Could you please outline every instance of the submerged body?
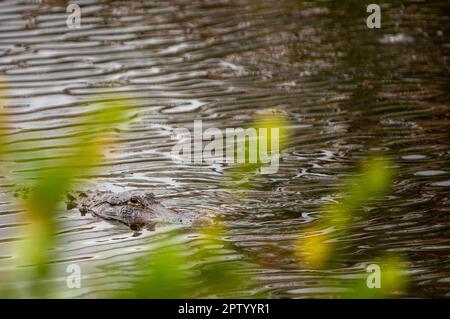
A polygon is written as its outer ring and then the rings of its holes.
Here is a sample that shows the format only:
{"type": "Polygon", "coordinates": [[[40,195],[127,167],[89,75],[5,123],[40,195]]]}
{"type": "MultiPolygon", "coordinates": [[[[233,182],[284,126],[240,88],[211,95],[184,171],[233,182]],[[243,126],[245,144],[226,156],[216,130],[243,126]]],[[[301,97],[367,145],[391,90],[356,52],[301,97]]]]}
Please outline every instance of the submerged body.
{"type": "Polygon", "coordinates": [[[180,223],[186,225],[192,225],[194,221],[193,215],[189,214],[176,212],[167,208],[156,200],[153,193],[146,193],[134,191],[128,191],[123,193],[101,192],[89,193],[79,192],[77,196],[69,195],[68,209],[78,208],[82,215],[89,213],[93,215],[109,221],[122,223],[134,230],[139,230],[143,228],[154,229],[155,223],[180,223]]]}

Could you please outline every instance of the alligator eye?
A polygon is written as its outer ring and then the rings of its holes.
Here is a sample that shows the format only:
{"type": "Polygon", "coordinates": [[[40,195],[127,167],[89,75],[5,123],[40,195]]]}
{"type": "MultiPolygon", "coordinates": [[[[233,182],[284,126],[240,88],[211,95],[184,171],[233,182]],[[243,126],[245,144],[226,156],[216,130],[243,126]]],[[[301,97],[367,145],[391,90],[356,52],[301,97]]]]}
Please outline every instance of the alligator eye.
{"type": "Polygon", "coordinates": [[[141,202],[137,199],[139,198],[133,197],[132,196],[129,200],[129,203],[134,204],[138,204],[141,202]]]}

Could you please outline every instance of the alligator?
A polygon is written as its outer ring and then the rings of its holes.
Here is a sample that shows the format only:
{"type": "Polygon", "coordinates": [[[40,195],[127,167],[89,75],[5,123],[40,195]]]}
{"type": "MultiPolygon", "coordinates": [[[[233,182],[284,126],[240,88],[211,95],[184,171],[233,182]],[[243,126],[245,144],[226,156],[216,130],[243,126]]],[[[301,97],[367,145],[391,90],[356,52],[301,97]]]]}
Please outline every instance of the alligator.
{"type": "Polygon", "coordinates": [[[97,191],[92,193],[86,192],[79,192],[67,195],[67,210],[77,208],[83,216],[88,213],[106,220],[127,225],[133,230],[138,231],[144,228],[154,230],[156,223],[175,223],[190,226],[203,224],[207,219],[197,217],[191,214],[176,212],[166,207],[157,201],[153,193],[147,193],[136,191],[128,191],[120,193],[115,193],[107,191],[97,191]]]}

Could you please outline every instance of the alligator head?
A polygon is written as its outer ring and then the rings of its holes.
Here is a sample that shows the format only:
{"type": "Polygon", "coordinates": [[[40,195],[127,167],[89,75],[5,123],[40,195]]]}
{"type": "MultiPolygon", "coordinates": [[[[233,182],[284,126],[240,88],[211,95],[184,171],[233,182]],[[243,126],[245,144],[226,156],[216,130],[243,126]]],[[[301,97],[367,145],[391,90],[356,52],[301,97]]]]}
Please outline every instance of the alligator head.
{"type": "Polygon", "coordinates": [[[168,223],[180,223],[188,225],[192,225],[192,220],[191,216],[175,212],[165,207],[156,200],[154,194],[133,191],[123,192],[124,193],[98,192],[92,194],[79,192],[79,203],[74,204],[76,197],[73,196],[69,197],[68,209],[77,207],[83,216],[88,213],[110,221],[123,223],[134,230],[139,230],[145,227],[153,230],[155,224],[159,222],[168,223]]]}

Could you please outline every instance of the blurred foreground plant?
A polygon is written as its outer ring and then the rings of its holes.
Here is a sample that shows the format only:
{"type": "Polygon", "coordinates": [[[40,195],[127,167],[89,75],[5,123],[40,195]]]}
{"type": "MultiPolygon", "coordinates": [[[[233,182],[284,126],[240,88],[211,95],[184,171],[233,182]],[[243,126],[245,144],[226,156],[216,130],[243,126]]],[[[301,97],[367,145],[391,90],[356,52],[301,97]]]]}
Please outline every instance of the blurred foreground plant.
{"type": "Polygon", "coordinates": [[[255,141],[248,140],[242,145],[238,145],[237,152],[243,151],[245,154],[245,162],[237,164],[232,167],[228,170],[228,174],[233,184],[232,188],[241,191],[249,190],[256,187],[255,177],[261,174],[262,170],[273,162],[267,163],[268,159],[274,160],[276,156],[276,164],[278,167],[281,154],[288,144],[291,136],[291,132],[289,128],[293,123],[289,116],[276,110],[270,110],[264,113],[256,115],[253,120],[249,125],[250,128],[253,128],[258,132],[263,129],[267,132],[266,136],[258,134],[255,141]],[[252,163],[250,159],[251,155],[250,146],[253,141],[256,145],[256,163],[252,163]],[[244,147],[244,150],[240,150],[239,147],[244,147]]]}
{"type": "MultiPolygon", "coordinates": [[[[48,162],[45,166],[36,161],[22,174],[12,174],[16,170],[14,164],[19,162],[8,138],[6,109],[3,107],[0,114],[2,133],[0,143],[0,148],[3,165],[0,169],[11,179],[13,183],[28,191],[18,197],[25,213],[26,230],[22,236],[26,239],[21,241],[15,253],[17,257],[16,268],[9,276],[9,284],[0,289],[0,293],[6,297],[46,297],[48,292],[49,262],[51,260],[52,248],[55,242],[56,222],[56,213],[67,192],[75,185],[77,178],[90,172],[100,161],[103,151],[115,140],[107,137],[110,131],[127,120],[127,109],[132,106],[132,101],[127,98],[105,98],[94,102],[94,111],[87,114],[84,119],[75,125],[80,130],[64,146],[64,152],[62,156],[53,150],[54,154],[47,154],[48,162]]],[[[0,100],[5,101],[6,94],[0,100]]],[[[28,156],[32,158],[33,152],[28,156]]]]}
{"type": "Polygon", "coordinates": [[[406,270],[403,265],[407,262],[402,257],[395,255],[387,255],[382,257],[377,258],[368,265],[367,266],[367,272],[360,278],[353,280],[349,291],[342,296],[346,298],[361,299],[376,299],[390,297],[403,292],[407,289],[408,283],[408,276],[405,274],[406,270]],[[373,268],[369,267],[371,266],[376,266],[373,268]],[[374,284],[379,284],[376,286],[372,285],[374,284]]]}
{"type": "Polygon", "coordinates": [[[255,280],[245,273],[245,269],[250,266],[250,262],[234,260],[223,260],[216,262],[222,253],[232,250],[229,244],[221,238],[223,234],[223,228],[217,224],[200,232],[200,244],[187,250],[187,246],[174,240],[174,236],[168,236],[152,253],[138,259],[137,262],[143,270],[143,277],[136,281],[131,290],[127,293],[115,295],[114,298],[202,298],[213,297],[220,298],[243,297],[264,297],[260,292],[252,296],[240,296],[238,291],[244,291],[255,284],[255,280]]]}
{"type": "MultiPolygon", "coordinates": [[[[347,249],[335,238],[350,234],[353,223],[358,217],[364,216],[364,207],[377,199],[381,198],[390,191],[393,178],[392,163],[387,159],[380,157],[371,157],[362,165],[361,173],[356,176],[347,179],[344,183],[340,198],[337,202],[325,205],[322,209],[322,227],[312,227],[298,240],[296,253],[301,264],[312,269],[332,268],[335,261],[339,259],[341,252],[347,249]]],[[[365,276],[363,285],[358,279],[351,288],[353,292],[346,295],[347,297],[360,298],[370,297],[379,298],[388,296],[404,288],[406,281],[401,275],[403,271],[401,258],[397,256],[388,256],[377,259],[377,263],[385,266],[381,269],[383,284],[383,289],[371,289],[366,285],[365,276]]]]}

